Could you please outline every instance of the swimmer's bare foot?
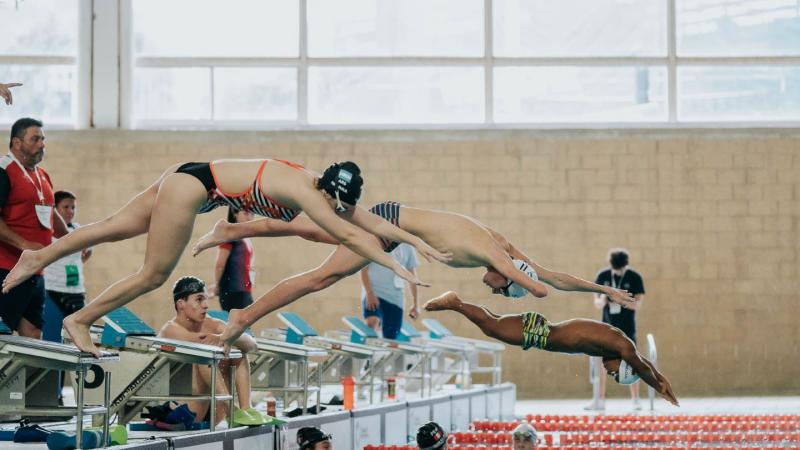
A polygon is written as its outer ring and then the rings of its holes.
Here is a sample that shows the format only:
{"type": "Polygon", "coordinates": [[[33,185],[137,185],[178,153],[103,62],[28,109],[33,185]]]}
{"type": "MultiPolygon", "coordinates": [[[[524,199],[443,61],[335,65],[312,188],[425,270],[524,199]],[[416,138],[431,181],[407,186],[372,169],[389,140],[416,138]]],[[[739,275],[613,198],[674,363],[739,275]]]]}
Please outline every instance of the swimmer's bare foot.
{"type": "Polygon", "coordinates": [[[26,250],[22,252],[18,261],[3,281],[2,292],[7,293],[13,288],[25,281],[42,269],[41,259],[37,250],[26,250]]]}
{"type": "Polygon", "coordinates": [[[456,310],[462,303],[457,294],[452,291],[448,291],[435,298],[428,301],[424,304],[423,308],[427,311],[456,310]]]}
{"type": "Polygon", "coordinates": [[[91,353],[99,358],[101,355],[100,351],[94,346],[89,331],[89,326],[79,323],[75,319],[73,314],[65,318],[63,322],[63,327],[69,335],[74,345],[81,351],[91,353]]]}
{"type": "Polygon", "coordinates": [[[214,247],[231,240],[228,236],[227,232],[230,224],[225,219],[221,219],[215,223],[215,224],[211,231],[202,236],[192,247],[192,255],[195,256],[201,252],[209,248],[214,247]]]}
{"type": "Polygon", "coordinates": [[[223,343],[226,356],[230,349],[231,344],[243,334],[247,326],[242,316],[244,311],[241,309],[231,309],[229,313],[228,323],[224,331],[220,337],[220,339],[223,343]]]}

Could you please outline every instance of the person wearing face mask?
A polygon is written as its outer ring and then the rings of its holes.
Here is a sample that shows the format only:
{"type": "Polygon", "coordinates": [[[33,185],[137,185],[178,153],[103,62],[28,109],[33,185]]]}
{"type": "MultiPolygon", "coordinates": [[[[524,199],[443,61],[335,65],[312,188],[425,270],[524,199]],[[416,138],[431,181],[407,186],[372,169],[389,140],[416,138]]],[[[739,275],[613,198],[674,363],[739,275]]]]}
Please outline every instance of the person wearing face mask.
{"type": "MultiPolygon", "coordinates": [[[[636,299],[631,308],[619,308],[619,305],[609,302],[607,296],[600,294],[595,294],[594,303],[597,308],[602,310],[602,321],[620,329],[632,342],[637,343],[636,322],[636,311],[641,308],[645,290],[642,276],[629,266],[629,252],[623,248],[611,248],[608,255],[609,266],[598,272],[595,282],[600,285],[626,290],[636,299]]],[[[591,410],[605,410],[605,394],[606,386],[605,377],[600,377],[599,394],[598,399],[590,404],[586,409],[591,410]]],[[[629,385],[634,410],[641,410],[639,391],[639,382],[629,385]]]]}

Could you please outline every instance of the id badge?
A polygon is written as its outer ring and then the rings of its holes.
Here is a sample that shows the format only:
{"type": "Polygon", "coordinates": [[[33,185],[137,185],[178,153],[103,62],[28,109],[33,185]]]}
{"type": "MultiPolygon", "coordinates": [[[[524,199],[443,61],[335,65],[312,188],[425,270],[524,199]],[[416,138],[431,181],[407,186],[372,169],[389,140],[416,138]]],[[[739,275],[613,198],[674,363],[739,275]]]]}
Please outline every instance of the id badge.
{"type": "Polygon", "coordinates": [[[405,280],[395,274],[393,282],[395,288],[401,289],[405,287],[405,280]]]}
{"type": "Polygon", "coordinates": [[[254,270],[249,270],[249,276],[251,285],[255,286],[256,272],[255,270],[254,270]]]}
{"type": "Polygon", "coordinates": [[[610,303],[609,306],[609,314],[620,314],[622,309],[621,305],[616,303],[610,303]]]}
{"type": "Polygon", "coordinates": [[[52,206],[46,205],[40,205],[36,204],[35,207],[37,217],[40,223],[45,229],[51,229],[52,206]]]}
{"type": "Polygon", "coordinates": [[[65,265],[66,279],[66,285],[71,287],[78,286],[80,281],[79,277],[79,273],[78,266],[74,265],[65,265]]]}

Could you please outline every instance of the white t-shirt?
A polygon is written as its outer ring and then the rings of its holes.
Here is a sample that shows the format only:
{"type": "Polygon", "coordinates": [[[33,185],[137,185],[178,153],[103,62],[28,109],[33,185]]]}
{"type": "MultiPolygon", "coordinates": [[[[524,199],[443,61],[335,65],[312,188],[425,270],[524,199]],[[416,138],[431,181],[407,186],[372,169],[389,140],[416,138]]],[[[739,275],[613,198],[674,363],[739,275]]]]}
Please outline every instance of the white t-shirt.
{"type": "MultiPolygon", "coordinates": [[[[83,266],[81,258],[81,252],[78,252],[64,257],[52,263],[44,269],[44,275],[45,289],[52,291],[63,293],[78,294],[85,293],[83,266]]],[[[78,228],[80,224],[68,224],[67,227],[70,232],[78,228]]],[[[58,240],[54,237],[53,242],[58,240]]]]}

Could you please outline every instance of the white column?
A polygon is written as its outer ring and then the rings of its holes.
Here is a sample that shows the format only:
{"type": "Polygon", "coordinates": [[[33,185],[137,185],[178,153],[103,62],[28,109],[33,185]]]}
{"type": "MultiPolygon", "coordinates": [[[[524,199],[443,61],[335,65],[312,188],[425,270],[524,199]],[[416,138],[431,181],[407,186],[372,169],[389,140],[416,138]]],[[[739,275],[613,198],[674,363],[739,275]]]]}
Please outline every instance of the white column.
{"type": "Polygon", "coordinates": [[[119,15],[120,11],[119,0],[94,0],[93,5],[92,72],[92,125],[96,128],[119,128],[120,94],[120,66],[119,15]]]}

